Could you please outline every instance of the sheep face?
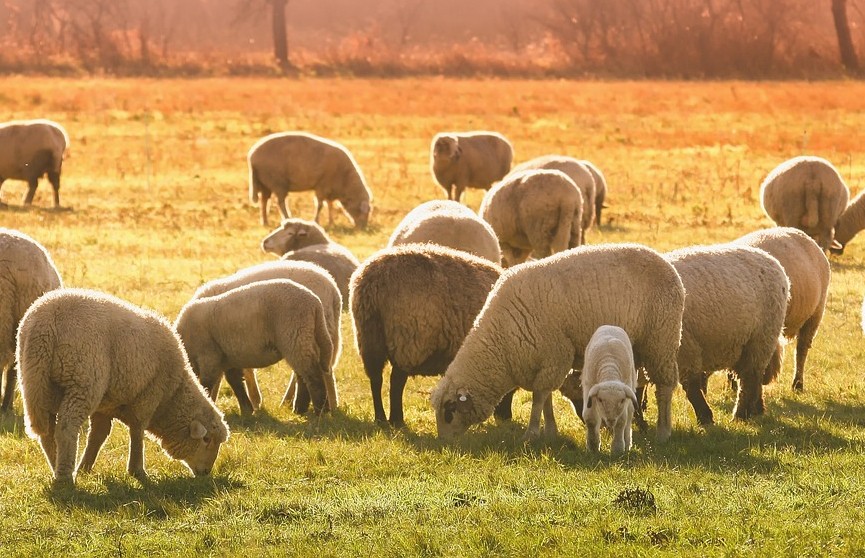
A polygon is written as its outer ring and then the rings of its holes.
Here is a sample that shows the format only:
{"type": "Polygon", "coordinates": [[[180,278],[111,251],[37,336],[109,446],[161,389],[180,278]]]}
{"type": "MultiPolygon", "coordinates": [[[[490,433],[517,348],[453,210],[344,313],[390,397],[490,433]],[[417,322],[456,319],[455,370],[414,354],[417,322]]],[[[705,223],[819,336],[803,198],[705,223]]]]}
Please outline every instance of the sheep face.
{"type": "Polygon", "coordinates": [[[629,421],[634,412],[639,406],[634,390],[629,386],[620,382],[611,381],[600,383],[592,387],[584,401],[583,418],[587,425],[599,423],[612,431],[621,421],[629,421]]]}
{"type": "Polygon", "coordinates": [[[435,409],[438,437],[446,439],[452,438],[463,433],[473,424],[479,422],[482,418],[470,393],[463,388],[455,389],[444,377],[432,395],[432,403],[435,409]]]}
{"type": "Polygon", "coordinates": [[[351,218],[355,225],[359,229],[365,229],[368,223],[369,217],[372,209],[369,201],[365,199],[341,199],[340,203],[345,211],[351,218]]]}
{"type": "Polygon", "coordinates": [[[197,476],[204,476],[210,474],[222,443],[228,439],[228,429],[221,419],[203,420],[193,419],[185,432],[186,436],[182,439],[165,444],[165,450],[170,456],[183,462],[197,476]]]}
{"type": "Polygon", "coordinates": [[[456,138],[452,136],[441,136],[436,141],[433,147],[433,158],[437,161],[446,162],[458,158],[461,153],[461,149],[456,138]]]}

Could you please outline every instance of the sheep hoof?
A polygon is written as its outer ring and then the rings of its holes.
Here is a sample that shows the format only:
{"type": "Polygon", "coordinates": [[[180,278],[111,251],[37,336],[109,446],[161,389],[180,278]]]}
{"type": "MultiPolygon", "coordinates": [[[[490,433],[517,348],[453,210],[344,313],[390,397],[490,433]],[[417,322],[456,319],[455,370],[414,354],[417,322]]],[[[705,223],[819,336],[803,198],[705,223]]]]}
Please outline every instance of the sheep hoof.
{"type": "Polygon", "coordinates": [[[72,473],[64,474],[65,475],[56,476],[52,483],[52,490],[60,490],[73,489],[75,485],[74,478],[72,473]]]}

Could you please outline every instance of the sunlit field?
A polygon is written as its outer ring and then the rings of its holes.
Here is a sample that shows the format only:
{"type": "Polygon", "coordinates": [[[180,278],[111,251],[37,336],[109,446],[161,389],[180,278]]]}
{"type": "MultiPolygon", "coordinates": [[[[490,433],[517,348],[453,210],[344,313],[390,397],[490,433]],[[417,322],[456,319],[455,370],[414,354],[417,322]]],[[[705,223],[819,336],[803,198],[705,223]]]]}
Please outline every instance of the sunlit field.
{"type": "MultiPolygon", "coordinates": [[[[226,385],[218,400],[232,431],[209,478],[197,478],[148,440],[145,453],[152,484],[143,485],[126,474],[127,430],[116,425],[91,474],[79,477],[76,490],[52,490],[50,470],[37,443],[24,434],[21,400],[0,421],[0,546],[6,555],[163,555],[450,556],[667,554],[705,555],[861,555],[865,550],[865,343],[860,324],[865,258],[865,234],[832,259],[832,282],[827,312],[809,357],[803,394],[792,392],[792,350],[788,350],[780,381],[766,388],[766,415],[745,423],[730,420],[734,398],[720,373],[711,379],[708,398],[718,425],[700,429],[681,389],[674,398],[674,437],[664,446],[654,442],[654,397],[650,398],[648,431],[635,431],[633,451],[620,458],[592,454],[585,451],[585,430],[570,405],[555,395],[561,437],[524,445],[521,440],[531,402],[526,392],[517,396],[513,423],[489,421],[450,443],[438,442],[429,397],[435,378],[410,378],[404,399],[407,428],[396,430],[375,425],[368,382],[355,349],[349,313],[342,314],[343,352],[336,371],[342,405],[332,416],[297,416],[279,404],[290,371],[282,364],[260,372],[265,409],[246,419],[226,385]]],[[[258,247],[266,232],[248,198],[246,152],[259,137],[280,130],[305,130],[340,141],[353,152],[375,196],[370,228],[358,233],[341,214],[328,232],[362,259],[384,246],[393,227],[417,203],[445,196],[429,172],[429,139],[440,130],[499,130],[514,143],[516,163],[545,153],[564,153],[593,161],[606,173],[609,189],[603,223],[588,233],[588,243],[639,242],[662,251],[693,244],[724,242],[771,223],[759,208],[759,183],[783,159],[806,153],[824,156],[836,164],[854,195],[865,186],[865,83],[827,83],[486,81],[430,79],[383,81],[347,80],[211,79],[186,81],[8,78],[0,82],[0,119],[47,117],[62,123],[72,137],[60,194],[65,211],[51,211],[50,185],[41,183],[33,209],[21,210],[25,184],[7,180],[0,191],[0,225],[24,231],[48,247],[66,285],[103,290],[164,314],[172,320],[200,283],[273,258],[258,247]]],[[[311,191],[290,196],[292,215],[311,219],[314,210],[311,191]]],[[[466,202],[476,210],[484,192],[469,190],[466,202]]]]}

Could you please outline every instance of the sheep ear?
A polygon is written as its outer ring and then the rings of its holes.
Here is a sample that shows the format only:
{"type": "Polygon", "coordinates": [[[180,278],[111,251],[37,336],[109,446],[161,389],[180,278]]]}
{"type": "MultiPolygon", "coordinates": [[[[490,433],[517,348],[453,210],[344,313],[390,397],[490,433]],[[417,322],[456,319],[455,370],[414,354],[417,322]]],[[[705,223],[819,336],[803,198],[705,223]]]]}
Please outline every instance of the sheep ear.
{"type": "Polygon", "coordinates": [[[193,439],[201,439],[205,437],[207,433],[207,429],[202,423],[197,420],[193,420],[190,425],[190,437],[193,439]]]}
{"type": "Polygon", "coordinates": [[[308,236],[308,231],[304,229],[303,229],[296,231],[296,236],[308,236]]]}
{"type": "Polygon", "coordinates": [[[460,157],[462,153],[462,149],[461,147],[457,142],[456,147],[453,156],[455,159],[460,157]]]}
{"type": "Polygon", "coordinates": [[[639,407],[639,402],[635,393],[633,389],[629,386],[625,386],[625,389],[628,396],[633,404],[635,412],[639,407]]]}

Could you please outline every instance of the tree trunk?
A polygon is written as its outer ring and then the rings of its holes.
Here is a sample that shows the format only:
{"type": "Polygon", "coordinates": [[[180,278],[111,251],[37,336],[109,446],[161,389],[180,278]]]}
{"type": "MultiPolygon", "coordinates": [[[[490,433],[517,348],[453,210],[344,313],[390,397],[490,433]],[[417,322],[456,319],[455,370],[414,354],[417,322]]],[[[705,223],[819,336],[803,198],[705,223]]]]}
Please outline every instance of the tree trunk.
{"type": "Polygon", "coordinates": [[[288,51],[285,10],[288,0],[270,0],[272,11],[272,29],[274,49],[274,54],[279,66],[283,69],[289,68],[288,51]]]}
{"type": "Polygon", "coordinates": [[[834,23],[838,40],[841,62],[845,69],[851,72],[858,72],[859,68],[858,61],[854,46],[852,41],[846,9],[847,0],[832,0],[832,11],[834,23]]]}

